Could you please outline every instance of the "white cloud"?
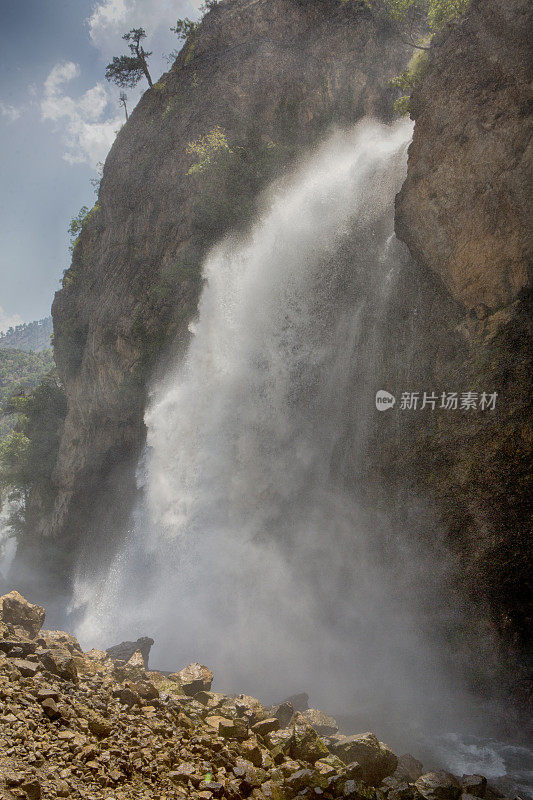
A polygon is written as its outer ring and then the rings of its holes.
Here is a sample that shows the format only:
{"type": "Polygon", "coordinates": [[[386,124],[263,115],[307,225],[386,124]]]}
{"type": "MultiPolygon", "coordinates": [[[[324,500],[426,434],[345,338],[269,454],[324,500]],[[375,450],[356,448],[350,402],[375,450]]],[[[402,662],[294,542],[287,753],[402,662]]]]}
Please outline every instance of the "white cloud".
{"type": "Polygon", "coordinates": [[[100,161],[104,161],[122,120],[118,112],[111,116],[105,114],[112,99],[105,85],[101,81],[86,91],[77,99],[65,93],[65,85],[80,75],[79,66],[72,62],[62,62],[54,66],[45,81],[43,98],[41,102],[41,111],[43,119],[57,122],[61,121],[65,124],[64,138],[68,149],[63,157],[70,163],[82,163],[87,162],[94,166],[100,161]]]}
{"type": "Polygon", "coordinates": [[[169,31],[170,26],[175,25],[177,18],[187,16],[197,16],[202,0],[97,0],[92,13],[88,20],[89,32],[92,43],[97,47],[106,58],[120,54],[117,48],[126,46],[120,43],[120,36],[131,28],[142,27],[148,32],[147,45],[151,48],[153,37],[160,41],[162,33],[171,42],[172,36],[169,31]]]}
{"type": "Polygon", "coordinates": [[[10,327],[14,327],[17,325],[22,324],[23,320],[18,314],[8,314],[0,305],[0,332],[7,331],[10,327]]]}
{"type": "Polygon", "coordinates": [[[23,111],[22,109],[8,104],[6,104],[0,101],[0,112],[2,116],[7,118],[8,120],[12,122],[18,119],[22,115],[23,111]]]}

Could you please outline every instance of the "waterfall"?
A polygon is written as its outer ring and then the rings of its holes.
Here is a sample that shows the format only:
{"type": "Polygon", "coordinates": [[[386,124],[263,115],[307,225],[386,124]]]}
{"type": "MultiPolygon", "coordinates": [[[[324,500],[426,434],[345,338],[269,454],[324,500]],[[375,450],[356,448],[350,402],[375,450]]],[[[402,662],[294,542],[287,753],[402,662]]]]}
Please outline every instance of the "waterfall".
{"type": "Polygon", "coordinates": [[[176,360],[153,388],[146,416],[148,440],[139,474],[142,496],[131,532],[113,562],[95,578],[79,573],[73,606],[84,613],[77,632],[83,643],[96,646],[148,634],[156,640],[150,663],[173,671],[196,659],[214,668],[217,689],[248,692],[271,702],[299,689],[309,691],[313,703],[333,712],[355,713],[360,724],[391,736],[410,720],[415,727],[456,725],[461,714],[474,719],[471,697],[444,670],[445,656],[424,633],[427,615],[450,614],[445,601],[446,564],[434,562],[427,581],[428,562],[419,543],[411,540],[409,530],[392,537],[385,502],[374,508],[362,501],[365,445],[375,418],[376,367],[387,344],[386,309],[407,254],[394,237],[394,198],[404,178],[411,125],[407,120],[388,126],[365,120],[350,131],[336,132],[292,174],[265,194],[264,211],[246,236],[226,238],[210,253],[204,265],[205,284],[187,353],[176,360]]]}

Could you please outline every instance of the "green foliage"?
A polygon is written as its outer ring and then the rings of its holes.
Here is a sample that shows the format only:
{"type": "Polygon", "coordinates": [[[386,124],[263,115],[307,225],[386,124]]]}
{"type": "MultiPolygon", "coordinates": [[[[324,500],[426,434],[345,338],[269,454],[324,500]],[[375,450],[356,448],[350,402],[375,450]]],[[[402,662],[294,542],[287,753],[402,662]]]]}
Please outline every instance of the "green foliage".
{"type": "Polygon", "coordinates": [[[25,517],[25,505],[31,491],[38,491],[42,502],[51,501],[54,493],[51,476],[56,462],[62,425],[66,412],[66,397],[55,373],[51,371],[42,380],[31,393],[10,398],[6,406],[6,411],[17,416],[14,431],[0,443],[0,488],[8,492],[10,497],[22,503],[19,519],[23,527],[27,521],[25,517]]]}
{"type": "Polygon", "coordinates": [[[53,368],[53,357],[50,349],[36,353],[30,353],[9,349],[0,349],[0,440],[14,429],[14,420],[9,416],[7,411],[3,411],[4,407],[9,404],[9,398],[13,395],[19,395],[27,393],[36,386],[44,375],[53,368]]]}
{"type": "Polygon", "coordinates": [[[171,31],[177,35],[179,39],[189,43],[194,39],[197,33],[200,23],[192,21],[188,17],[183,19],[178,19],[175,26],[170,28],[171,31]]]}
{"type": "Polygon", "coordinates": [[[427,69],[429,60],[427,51],[423,51],[419,50],[414,54],[409,63],[407,68],[401,74],[390,81],[390,85],[401,89],[405,94],[398,99],[394,106],[395,111],[401,114],[408,114],[410,111],[410,95],[411,91],[421,85],[427,69]]]}
{"type": "MultiPolygon", "coordinates": [[[[90,210],[84,204],[76,216],[71,219],[68,230],[70,238],[69,251],[73,253],[78,243],[80,235],[84,226],[90,217],[98,213],[100,208],[97,202],[90,210]]],[[[63,286],[69,283],[68,276],[71,270],[66,270],[63,275],[68,277],[65,284],[65,276],[63,282],[63,286]]],[[[72,277],[72,272],[69,276],[72,277]]]]}
{"type": "Polygon", "coordinates": [[[218,125],[217,125],[207,133],[187,145],[186,150],[187,154],[196,156],[198,160],[189,169],[187,174],[191,174],[204,171],[220,152],[226,150],[231,152],[226,136],[225,131],[218,125]]]}
{"type": "Polygon", "coordinates": [[[466,12],[470,0],[385,0],[390,15],[396,22],[403,22],[414,12],[422,12],[426,15],[429,27],[431,31],[439,30],[443,25],[466,12]]]}
{"type": "Polygon", "coordinates": [[[128,87],[132,88],[145,76],[150,87],[153,85],[148,68],[147,60],[152,54],[152,52],[145,51],[140,42],[146,37],[146,31],[142,28],[137,29],[131,29],[128,33],[124,34],[122,38],[129,43],[130,55],[115,56],[110,64],[107,65],[105,73],[106,79],[113,82],[122,88],[128,87]]]}

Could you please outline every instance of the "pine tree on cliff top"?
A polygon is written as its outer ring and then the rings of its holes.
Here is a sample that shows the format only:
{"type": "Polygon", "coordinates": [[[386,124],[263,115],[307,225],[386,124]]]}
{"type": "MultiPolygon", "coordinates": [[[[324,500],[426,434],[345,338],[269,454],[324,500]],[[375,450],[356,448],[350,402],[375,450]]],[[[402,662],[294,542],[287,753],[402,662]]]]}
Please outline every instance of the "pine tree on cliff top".
{"type": "Polygon", "coordinates": [[[108,81],[112,81],[121,87],[133,87],[140,81],[143,76],[147,79],[150,88],[153,84],[148,68],[147,60],[153,53],[145,51],[140,41],[146,37],[146,31],[142,28],[137,29],[132,29],[121,38],[129,42],[130,55],[115,56],[110,64],[107,65],[105,75],[108,81]]]}

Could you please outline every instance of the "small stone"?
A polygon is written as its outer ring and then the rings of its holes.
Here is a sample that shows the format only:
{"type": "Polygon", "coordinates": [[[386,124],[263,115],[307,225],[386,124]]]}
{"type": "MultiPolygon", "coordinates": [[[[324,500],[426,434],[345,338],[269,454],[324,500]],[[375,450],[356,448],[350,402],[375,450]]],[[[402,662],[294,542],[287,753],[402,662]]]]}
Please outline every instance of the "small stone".
{"type": "Polygon", "coordinates": [[[201,691],[210,691],[214,676],[209,668],[196,662],[189,665],[180,671],[171,675],[172,678],[180,683],[183,693],[189,696],[193,696],[201,691]]]}

